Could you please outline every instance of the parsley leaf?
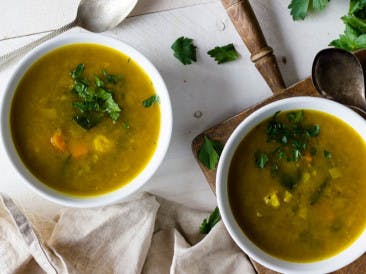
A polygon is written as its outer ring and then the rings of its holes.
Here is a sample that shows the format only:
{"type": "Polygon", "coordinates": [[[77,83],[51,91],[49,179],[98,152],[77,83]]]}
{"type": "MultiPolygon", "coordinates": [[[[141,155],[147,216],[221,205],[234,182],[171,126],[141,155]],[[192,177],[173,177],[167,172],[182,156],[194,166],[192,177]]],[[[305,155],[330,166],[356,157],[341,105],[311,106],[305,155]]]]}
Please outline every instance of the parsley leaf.
{"type": "Polygon", "coordinates": [[[292,0],[288,7],[292,16],[294,20],[303,20],[307,15],[310,10],[315,10],[319,11],[324,9],[327,5],[329,2],[329,0],[292,0]]]}
{"type": "Polygon", "coordinates": [[[212,212],[208,218],[204,219],[199,228],[201,234],[208,234],[210,231],[221,219],[220,213],[218,207],[216,207],[213,212],[212,212]]]}
{"type": "Polygon", "coordinates": [[[218,164],[219,157],[222,151],[223,147],[220,142],[214,141],[205,136],[204,138],[204,142],[200,148],[198,152],[198,158],[203,165],[210,169],[215,169],[217,162],[218,164]]]}
{"type": "Polygon", "coordinates": [[[142,103],[145,108],[151,107],[154,103],[159,103],[160,101],[160,99],[158,95],[153,95],[143,101],[142,103]]]}
{"type": "Polygon", "coordinates": [[[105,78],[106,81],[112,84],[116,84],[122,79],[121,75],[116,75],[110,74],[104,69],[102,69],[102,73],[105,78]]]}
{"type": "Polygon", "coordinates": [[[265,153],[258,153],[260,152],[256,153],[255,158],[256,166],[262,169],[265,167],[269,159],[267,154],[265,153]]]}
{"type": "Polygon", "coordinates": [[[332,156],[330,152],[326,150],[324,150],[323,154],[324,152],[324,157],[328,159],[332,158],[332,156]]]}
{"type": "Polygon", "coordinates": [[[237,59],[239,55],[238,54],[233,44],[232,43],[225,46],[220,47],[216,47],[206,53],[216,60],[218,64],[221,64],[227,62],[233,61],[237,59]]]}
{"type": "Polygon", "coordinates": [[[70,76],[71,76],[73,80],[75,80],[81,77],[81,75],[84,71],[85,65],[83,64],[79,64],[75,69],[70,72],[70,76]]]}
{"type": "Polygon", "coordinates": [[[87,130],[88,130],[95,126],[98,122],[98,121],[96,118],[89,115],[75,115],[73,118],[73,119],[78,125],[87,130]]]}
{"type": "Polygon", "coordinates": [[[193,43],[193,39],[187,38],[183,36],[179,38],[172,44],[171,48],[174,52],[174,56],[179,60],[185,65],[193,63],[192,62],[192,61],[196,62],[196,47],[193,43]]]}

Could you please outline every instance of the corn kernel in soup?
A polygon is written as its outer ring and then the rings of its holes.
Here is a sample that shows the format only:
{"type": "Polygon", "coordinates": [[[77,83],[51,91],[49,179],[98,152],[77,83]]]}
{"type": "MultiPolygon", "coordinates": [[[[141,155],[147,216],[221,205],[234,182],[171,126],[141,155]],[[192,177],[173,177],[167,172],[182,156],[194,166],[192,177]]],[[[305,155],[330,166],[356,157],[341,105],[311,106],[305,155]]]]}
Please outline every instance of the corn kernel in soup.
{"type": "Polygon", "coordinates": [[[233,157],[229,171],[228,184],[229,203],[238,224],[251,241],[263,250],[276,257],[295,262],[310,262],[327,258],[343,250],[353,243],[366,227],[366,182],[364,172],[366,168],[366,144],[360,135],[351,127],[336,117],[321,112],[310,110],[289,112],[278,113],[273,117],[259,124],[244,137],[233,157]]]}
{"type": "Polygon", "coordinates": [[[41,58],[29,68],[19,83],[14,96],[11,109],[11,127],[13,139],[17,150],[23,162],[34,175],[51,188],[70,195],[83,196],[92,196],[106,193],[126,185],[142,171],[151,158],[156,148],[160,129],[160,109],[152,82],[142,68],[127,56],[111,48],[94,44],[73,44],[56,49],[41,58]]]}

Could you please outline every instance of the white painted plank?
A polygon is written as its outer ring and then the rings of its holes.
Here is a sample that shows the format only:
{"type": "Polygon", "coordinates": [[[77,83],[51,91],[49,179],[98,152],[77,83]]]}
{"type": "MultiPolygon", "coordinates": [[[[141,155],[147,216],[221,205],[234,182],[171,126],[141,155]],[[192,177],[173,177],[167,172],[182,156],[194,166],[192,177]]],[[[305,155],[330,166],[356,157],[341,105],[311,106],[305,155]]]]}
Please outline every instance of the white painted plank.
{"type": "MultiPolygon", "coordinates": [[[[70,22],[75,18],[78,4],[80,0],[64,0],[60,1],[40,0],[16,0],[14,1],[0,0],[0,10],[4,11],[0,17],[0,40],[19,36],[48,31],[58,28],[70,22]]],[[[149,0],[139,0],[138,4],[131,14],[133,16],[154,12],[201,4],[204,3],[213,2],[216,0],[157,0],[153,1],[149,0]]]]}

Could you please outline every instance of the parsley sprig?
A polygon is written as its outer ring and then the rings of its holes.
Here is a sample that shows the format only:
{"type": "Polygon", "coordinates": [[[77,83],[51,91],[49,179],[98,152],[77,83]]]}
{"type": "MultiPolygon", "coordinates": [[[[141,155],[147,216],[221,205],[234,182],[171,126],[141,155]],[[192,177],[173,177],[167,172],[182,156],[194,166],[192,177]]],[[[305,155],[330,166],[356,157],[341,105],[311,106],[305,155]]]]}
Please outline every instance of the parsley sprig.
{"type": "Polygon", "coordinates": [[[218,47],[218,46],[211,50],[206,53],[213,58],[214,58],[217,63],[220,64],[236,60],[239,56],[233,44],[232,43],[221,47],[218,47]]]}
{"type": "Polygon", "coordinates": [[[192,61],[195,62],[197,61],[196,54],[196,47],[193,43],[193,39],[187,38],[183,36],[179,38],[172,44],[171,48],[174,52],[174,56],[185,65],[192,64],[192,61]]]}
{"type": "Polygon", "coordinates": [[[120,107],[114,99],[112,91],[106,87],[107,85],[101,77],[108,83],[116,84],[121,79],[120,76],[109,74],[104,69],[102,72],[102,76],[94,75],[94,82],[90,83],[88,79],[84,78],[83,75],[85,68],[85,64],[79,64],[75,69],[70,72],[70,76],[74,80],[74,84],[72,90],[78,99],[72,103],[75,111],[74,120],[78,125],[87,130],[92,128],[97,125],[102,118],[106,115],[110,117],[115,122],[119,119],[121,110],[120,107]]]}
{"type": "Polygon", "coordinates": [[[292,16],[294,20],[302,20],[306,17],[310,10],[314,10],[318,11],[322,10],[326,7],[329,2],[329,0],[292,0],[288,7],[292,16]]]}
{"type": "Polygon", "coordinates": [[[204,136],[204,141],[198,152],[198,158],[203,165],[210,169],[215,169],[216,166],[219,160],[219,157],[222,151],[223,147],[219,142],[210,139],[206,136],[204,136]]]}
{"type": "Polygon", "coordinates": [[[213,212],[212,212],[208,218],[204,219],[199,228],[201,234],[208,234],[210,231],[221,219],[220,213],[218,207],[216,207],[213,212]]]}

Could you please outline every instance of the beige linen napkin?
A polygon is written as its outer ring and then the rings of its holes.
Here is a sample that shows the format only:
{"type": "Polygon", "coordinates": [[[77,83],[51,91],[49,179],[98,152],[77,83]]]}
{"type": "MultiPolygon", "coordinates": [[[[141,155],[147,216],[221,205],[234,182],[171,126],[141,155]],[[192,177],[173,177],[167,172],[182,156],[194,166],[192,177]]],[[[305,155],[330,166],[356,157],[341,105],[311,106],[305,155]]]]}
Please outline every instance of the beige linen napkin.
{"type": "Polygon", "coordinates": [[[208,213],[189,208],[143,192],[129,201],[96,209],[63,209],[56,221],[45,220],[32,216],[27,217],[6,194],[1,196],[0,209],[0,274],[35,274],[48,273],[57,274],[104,274],[115,273],[127,274],[132,273],[157,274],[168,273],[175,274],[234,273],[254,274],[255,272],[247,258],[232,241],[221,222],[216,225],[208,235],[204,236],[199,233],[198,228],[202,220],[207,217],[208,213]]]}

